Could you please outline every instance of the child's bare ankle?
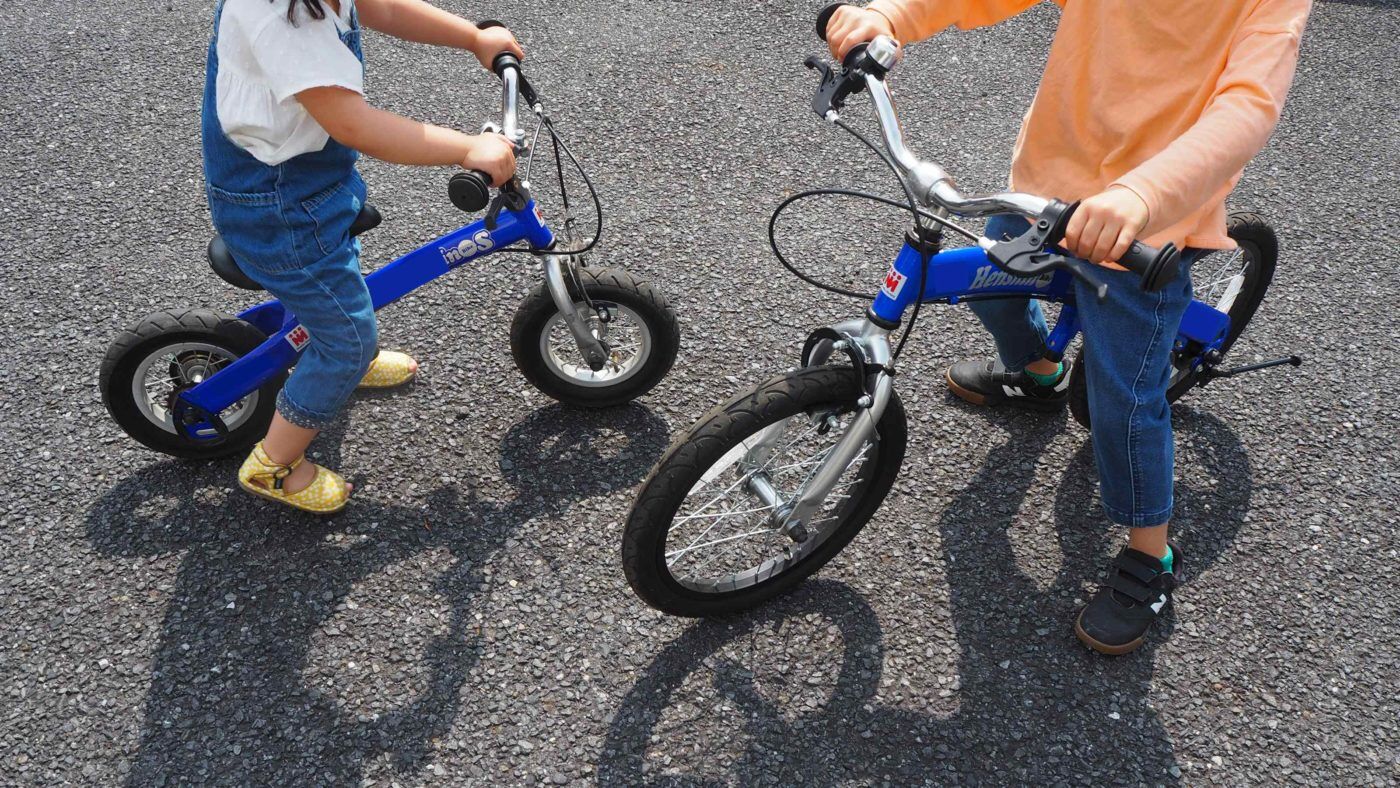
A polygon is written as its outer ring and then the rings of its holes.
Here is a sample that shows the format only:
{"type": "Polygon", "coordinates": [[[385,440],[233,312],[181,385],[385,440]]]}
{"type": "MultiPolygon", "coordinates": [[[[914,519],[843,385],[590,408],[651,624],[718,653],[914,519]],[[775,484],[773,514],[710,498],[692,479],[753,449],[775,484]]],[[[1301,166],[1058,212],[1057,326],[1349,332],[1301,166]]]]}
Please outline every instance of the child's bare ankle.
{"type": "Polygon", "coordinates": [[[283,483],[283,490],[290,495],[302,490],[309,486],[315,478],[317,471],[317,466],[309,461],[304,461],[294,469],[286,478],[283,483]]]}

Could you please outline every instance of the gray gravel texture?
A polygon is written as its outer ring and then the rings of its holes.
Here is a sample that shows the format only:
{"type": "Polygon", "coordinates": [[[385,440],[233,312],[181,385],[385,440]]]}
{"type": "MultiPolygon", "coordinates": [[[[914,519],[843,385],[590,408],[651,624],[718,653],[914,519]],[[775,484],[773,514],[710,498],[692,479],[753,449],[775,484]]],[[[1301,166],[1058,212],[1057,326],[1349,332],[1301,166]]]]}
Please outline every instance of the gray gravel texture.
{"type": "MultiPolygon", "coordinates": [[[[1098,513],[1088,435],[1068,420],[978,411],[949,400],[938,377],[946,363],[990,352],[972,316],[957,308],[927,311],[899,383],[911,416],[910,454],[894,494],[860,538],[812,582],[752,615],[706,623],[668,618],[644,608],[627,589],[619,564],[620,529],[635,487],[674,433],[728,393],[792,365],[806,331],[862,308],[795,282],[765,249],[767,215],[783,194],[816,185],[854,185],[890,193],[891,183],[854,141],[810,116],[812,18],[820,2],[446,2],[455,11],[510,20],[529,50],[529,72],[600,186],[609,210],[605,262],[658,283],[683,319],[683,359],[659,389],[633,407],[592,414],[557,407],[521,383],[504,344],[509,317],[537,276],[518,256],[488,260],[412,297],[383,316],[384,345],[411,349],[425,362],[420,382],[406,390],[358,400],[317,451],[361,485],[348,513],[325,522],[282,511],[234,490],[235,461],[192,465],[141,450],[106,418],[94,383],[99,358],[118,329],[157,309],[202,305],[234,312],[251,301],[209,275],[201,257],[210,233],[200,174],[197,110],[211,3],[13,2],[0,25],[0,371],[0,468],[0,784],[883,784],[890,783],[1393,784],[1400,780],[1395,564],[1400,486],[1394,304],[1399,301],[1400,11],[1394,2],[1318,3],[1284,124],[1231,200],[1274,221],[1285,248],[1268,304],[1238,348],[1242,360],[1299,351],[1309,358],[1299,373],[1264,372],[1192,394],[1179,408],[1179,534],[1192,563],[1174,613],[1138,655],[1106,660],[1077,644],[1070,619],[1122,538],[1098,513]]],[[[949,34],[912,50],[894,80],[910,139],[973,190],[999,187],[1056,18],[1047,6],[991,30],[949,34]]],[[[496,83],[467,57],[368,36],[370,92],[382,106],[471,130],[495,107],[496,83]]],[[[898,216],[849,204],[793,220],[790,245],[828,275],[871,288],[898,242],[898,216]]],[[[366,163],[365,176],[388,221],[365,240],[375,265],[462,222],[445,198],[446,173],[366,163]]],[[[858,99],[849,116],[872,130],[869,109],[858,99]]]]}

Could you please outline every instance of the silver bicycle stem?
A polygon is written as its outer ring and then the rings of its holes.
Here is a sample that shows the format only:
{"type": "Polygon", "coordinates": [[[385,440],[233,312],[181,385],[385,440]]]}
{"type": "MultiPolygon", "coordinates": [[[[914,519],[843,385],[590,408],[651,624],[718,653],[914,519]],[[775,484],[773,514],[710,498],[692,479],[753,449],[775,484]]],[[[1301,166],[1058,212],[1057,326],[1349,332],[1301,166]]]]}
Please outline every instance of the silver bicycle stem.
{"type": "MultiPolygon", "coordinates": [[[[885,145],[901,177],[918,200],[926,206],[938,207],[963,217],[982,217],[1000,213],[1016,213],[1037,218],[1051,202],[1047,199],[1030,194],[1007,192],[983,196],[964,196],[958,190],[952,177],[939,164],[918,158],[905,144],[896,108],[886,79],[866,74],[865,82],[875,108],[885,145]]],[[[871,51],[877,54],[892,50],[895,44],[882,35],[869,44],[871,51]]]]}

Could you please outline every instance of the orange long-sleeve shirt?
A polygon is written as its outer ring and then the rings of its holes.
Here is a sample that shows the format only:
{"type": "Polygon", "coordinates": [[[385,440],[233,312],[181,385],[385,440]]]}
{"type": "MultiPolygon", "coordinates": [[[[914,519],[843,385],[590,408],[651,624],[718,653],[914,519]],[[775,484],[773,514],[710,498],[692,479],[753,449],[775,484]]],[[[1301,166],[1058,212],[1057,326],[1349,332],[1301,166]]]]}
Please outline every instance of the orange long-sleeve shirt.
{"type": "MultiPolygon", "coordinates": [[[[1277,122],[1295,69],[1300,39],[1312,0],[1056,0],[1063,10],[1042,81],[1017,140],[1011,175],[1012,188],[1067,200],[1084,199],[1116,184],[1133,190],[1147,204],[1151,217],[1141,237],[1154,246],[1168,241],[1199,248],[1230,248],[1224,203],[1248,161],[1264,147],[1277,122]]],[[[920,41],[952,25],[967,29],[994,24],[1036,5],[1039,0],[875,0],[868,6],[888,18],[900,42],[920,41]]]]}

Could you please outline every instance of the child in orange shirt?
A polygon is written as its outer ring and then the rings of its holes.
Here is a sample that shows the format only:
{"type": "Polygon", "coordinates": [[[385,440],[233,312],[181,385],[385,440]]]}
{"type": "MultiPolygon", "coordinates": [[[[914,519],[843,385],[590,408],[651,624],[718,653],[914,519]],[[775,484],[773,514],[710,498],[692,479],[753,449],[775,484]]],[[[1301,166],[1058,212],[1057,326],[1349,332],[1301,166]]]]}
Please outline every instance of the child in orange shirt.
{"type": "MultiPolygon", "coordinates": [[[[1135,650],[1169,601],[1184,559],[1167,538],[1172,505],[1173,440],[1167,395],[1171,346],[1192,292],[1188,274],[1156,294],[1143,292],[1113,263],[1136,238],[1155,247],[1170,241],[1183,249],[1183,271],[1205,251],[1230,248],[1224,203],[1246,164],[1263,147],[1276,124],[1295,69],[1300,36],[1311,8],[1311,0],[1190,0],[1126,3],[1103,0],[1054,0],[1063,10],[1042,81],[1016,145],[1011,174],[1013,189],[1067,200],[1083,200],[1066,231],[1065,249],[1109,269],[1110,295],[1105,304],[1079,297],[1095,449],[1103,506],[1110,519],[1132,530],[1102,589],[1078,615],[1074,629],[1083,642],[1102,653],[1120,654],[1135,650]]],[[[1068,368],[1045,358],[1046,325],[1037,302],[1028,299],[970,302],[995,340],[1002,367],[990,361],[961,362],[948,370],[949,389],[972,403],[1055,411],[1067,401],[1068,368]]],[[[867,8],[843,7],[831,19],[826,36],[837,59],[857,44],[885,35],[907,44],[927,38],[952,25],[967,29],[994,24],[1038,4],[1039,0],[875,0],[867,8]]],[[[990,219],[986,233],[992,238],[1026,231],[1013,216],[990,219]]]]}

